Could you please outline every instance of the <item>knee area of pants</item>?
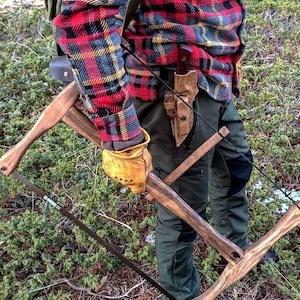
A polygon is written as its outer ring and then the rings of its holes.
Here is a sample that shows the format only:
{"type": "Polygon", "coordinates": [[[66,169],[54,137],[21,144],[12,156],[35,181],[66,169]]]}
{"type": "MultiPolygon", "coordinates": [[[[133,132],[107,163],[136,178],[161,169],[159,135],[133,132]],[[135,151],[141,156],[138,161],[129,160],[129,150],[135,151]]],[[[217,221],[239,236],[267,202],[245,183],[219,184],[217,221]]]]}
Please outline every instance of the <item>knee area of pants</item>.
{"type": "Polygon", "coordinates": [[[182,226],[180,234],[178,238],[178,242],[181,243],[189,243],[194,241],[196,237],[197,233],[196,232],[190,225],[183,221],[182,222],[182,226]]]}
{"type": "Polygon", "coordinates": [[[196,238],[197,234],[195,231],[190,231],[192,232],[185,233],[181,233],[178,239],[178,242],[181,243],[189,243],[193,242],[196,238]]]}
{"type": "Polygon", "coordinates": [[[228,196],[230,196],[236,194],[242,190],[245,186],[249,179],[252,171],[252,162],[253,160],[252,155],[250,149],[247,153],[236,158],[231,158],[233,159],[226,160],[226,164],[229,171],[231,180],[231,184],[230,188],[228,192],[228,196]]]}

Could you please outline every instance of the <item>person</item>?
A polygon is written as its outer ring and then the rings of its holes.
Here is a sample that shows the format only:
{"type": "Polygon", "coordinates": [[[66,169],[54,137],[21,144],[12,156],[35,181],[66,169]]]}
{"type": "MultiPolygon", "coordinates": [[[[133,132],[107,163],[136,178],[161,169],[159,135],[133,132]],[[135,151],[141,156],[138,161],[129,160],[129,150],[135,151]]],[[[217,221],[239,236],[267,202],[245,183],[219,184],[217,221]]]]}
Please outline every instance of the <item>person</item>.
{"type": "MultiPolygon", "coordinates": [[[[245,48],[242,34],[245,26],[246,8],[241,0],[196,0],[142,0],[130,24],[123,34],[133,53],[122,50],[122,33],[127,0],[116,0],[98,1],[87,0],[83,1],[63,1],[60,14],[54,19],[57,43],[70,60],[87,111],[98,132],[103,144],[103,167],[107,175],[130,188],[135,195],[144,192],[147,175],[151,171],[163,179],[223,125],[230,130],[229,136],[213,148],[170,186],[200,215],[206,219],[206,206],[210,204],[212,221],[216,230],[243,249],[250,244],[247,236],[248,220],[248,204],[245,188],[252,171],[252,156],[245,134],[242,121],[233,103],[234,99],[239,97],[241,74],[240,61],[245,48]],[[183,74],[177,71],[182,49],[189,51],[188,70],[183,74]],[[174,87],[176,93],[170,93],[168,86],[174,87]]],[[[155,233],[156,253],[161,285],[179,300],[192,299],[200,294],[200,276],[193,263],[193,247],[196,236],[195,230],[161,205],[157,203],[157,223],[155,233]]]]}

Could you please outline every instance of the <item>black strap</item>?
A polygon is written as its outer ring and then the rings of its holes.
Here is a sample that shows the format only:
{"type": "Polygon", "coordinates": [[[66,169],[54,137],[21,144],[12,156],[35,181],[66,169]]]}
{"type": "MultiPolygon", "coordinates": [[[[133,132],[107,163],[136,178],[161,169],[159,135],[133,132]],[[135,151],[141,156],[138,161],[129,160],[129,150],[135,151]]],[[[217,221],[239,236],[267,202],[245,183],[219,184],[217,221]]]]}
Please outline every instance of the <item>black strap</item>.
{"type": "Polygon", "coordinates": [[[44,0],[45,6],[48,13],[48,16],[49,20],[53,20],[60,12],[61,8],[61,4],[62,0],[44,0]]]}
{"type": "Polygon", "coordinates": [[[124,35],[124,33],[130,22],[132,20],[134,15],[138,8],[140,4],[141,0],[130,0],[127,7],[124,21],[122,35],[124,35]]]}

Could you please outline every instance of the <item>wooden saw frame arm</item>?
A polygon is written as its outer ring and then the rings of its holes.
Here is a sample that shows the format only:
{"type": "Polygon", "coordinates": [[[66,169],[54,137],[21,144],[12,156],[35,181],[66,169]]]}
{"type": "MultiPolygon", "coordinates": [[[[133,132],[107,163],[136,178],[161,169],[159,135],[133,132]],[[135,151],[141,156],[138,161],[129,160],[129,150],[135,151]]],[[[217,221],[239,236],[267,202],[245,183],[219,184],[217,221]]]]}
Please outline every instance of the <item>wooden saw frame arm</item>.
{"type": "MultiPolygon", "coordinates": [[[[295,227],[300,224],[300,210],[297,204],[293,205],[273,228],[244,251],[220,234],[197,214],[192,208],[167,185],[174,181],[197,160],[229,133],[227,128],[221,128],[219,132],[214,135],[208,140],[174,171],[166,179],[166,183],[161,180],[151,172],[147,179],[146,189],[153,198],[186,222],[194,228],[200,236],[201,236],[225,258],[229,262],[223,272],[215,283],[204,293],[194,300],[207,300],[214,299],[224,290],[245,276],[260,260],[266,253],[274,243],[295,227]]],[[[85,114],[76,108],[75,104],[79,97],[75,81],[65,87],[43,112],[37,122],[21,141],[6,152],[0,159],[0,169],[3,174],[8,176],[14,172],[26,151],[37,138],[61,121],[70,126],[81,135],[89,140],[96,145],[101,148],[101,142],[98,134],[94,126],[85,114]]]]}

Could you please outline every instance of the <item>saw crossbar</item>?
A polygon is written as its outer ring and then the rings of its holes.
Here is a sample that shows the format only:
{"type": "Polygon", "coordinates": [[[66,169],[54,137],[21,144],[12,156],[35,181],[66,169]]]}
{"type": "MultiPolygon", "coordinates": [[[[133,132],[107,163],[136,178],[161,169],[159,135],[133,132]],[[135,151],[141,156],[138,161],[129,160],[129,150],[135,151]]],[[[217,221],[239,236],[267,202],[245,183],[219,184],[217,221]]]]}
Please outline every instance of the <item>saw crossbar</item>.
{"type": "MultiPolygon", "coordinates": [[[[260,260],[274,243],[291,230],[300,224],[300,210],[298,207],[299,203],[292,206],[272,229],[255,243],[248,247],[244,252],[238,247],[220,234],[204,220],[190,207],[170,188],[154,174],[150,173],[147,179],[146,189],[160,203],[185,221],[190,225],[213,247],[229,262],[223,272],[215,283],[203,294],[193,300],[208,300],[215,299],[221,292],[246,275],[260,260]]],[[[88,118],[79,110],[73,107],[79,97],[75,82],[72,82],[57,96],[43,112],[38,120],[31,130],[27,133],[23,139],[4,154],[0,159],[0,170],[5,175],[10,175],[17,167],[22,158],[32,143],[48,130],[61,121],[72,127],[77,132],[101,148],[101,141],[95,128],[88,118]]],[[[188,160],[183,165],[167,178],[167,183],[170,184],[179,177],[186,168],[195,162],[195,155],[188,160]]],[[[213,136],[210,147],[212,147],[228,133],[220,130],[219,137],[213,136]]],[[[204,142],[201,151],[197,153],[198,160],[204,152],[210,149],[204,142]]]]}
{"type": "MultiPolygon", "coordinates": [[[[26,151],[35,140],[48,129],[52,127],[61,120],[72,127],[80,134],[87,138],[101,148],[101,141],[95,128],[84,114],[73,106],[78,98],[78,92],[75,92],[76,86],[72,85],[67,86],[45,110],[41,115],[37,122],[24,138],[3,156],[0,159],[0,167],[2,172],[6,175],[11,174],[15,169],[26,151]],[[66,109],[63,104],[66,98],[66,109]]],[[[210,225],[206,222],[171,189],[151,172],[147,182],[147,189],[162,205],[166,207],[189,224],[212,246],[230,263],[234,264],[236,259],[243,257],[244,253],[239,247],[221,235],[210,225]],[[159,186],[161,191],[159,194],[157,188],[159,186]]],[[[189,168],[192,164],[196,162],[195,155],[191,155],[187,160],[176,169],[174,174],[170,174],[167,179],[169,183],[177,178],[189,168]]],[[[208,141],[203,147],[206,152],[212,148],[217,142],[222,139],[222,136],[228,134],[228,128],[222,128],[219,133],[212,137],[212,141],[208,141]]],[[[203,148],[200,148],[200,153],[203,154],[203,148]]]]}

